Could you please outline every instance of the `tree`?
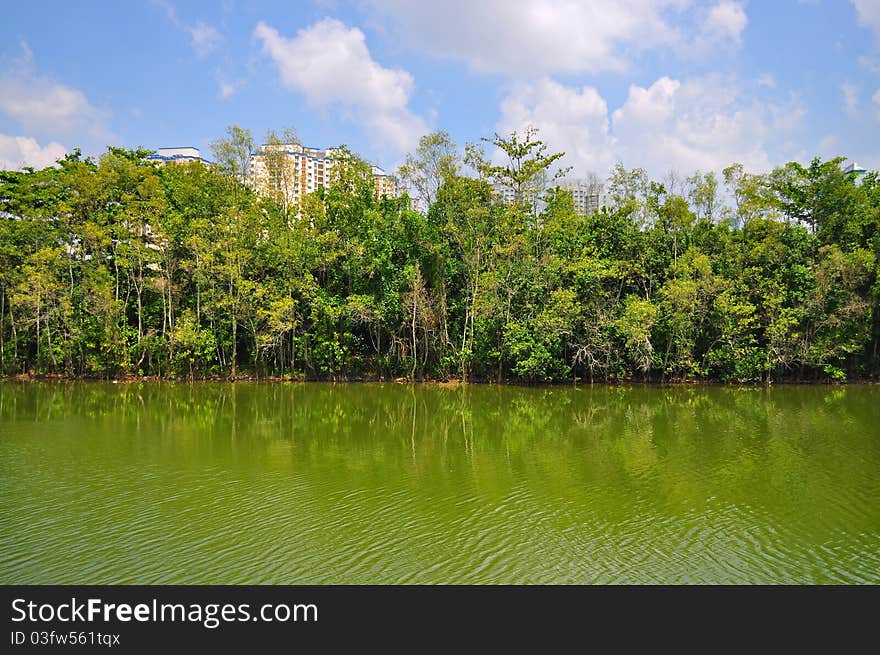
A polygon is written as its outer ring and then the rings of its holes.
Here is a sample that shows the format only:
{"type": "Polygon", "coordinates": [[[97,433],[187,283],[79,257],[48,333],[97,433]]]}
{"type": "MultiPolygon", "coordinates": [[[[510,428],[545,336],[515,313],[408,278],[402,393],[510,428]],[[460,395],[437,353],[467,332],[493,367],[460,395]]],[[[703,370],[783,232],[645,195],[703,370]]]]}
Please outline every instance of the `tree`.
{"type": "Polygon", "coordinates": [[[415,198],[423,211],[427,211],[436,200],[438,191],[447,179],[458,174],[461,163],[457,147],[447,131],[439,131],[421,137],[416,151],[407,155],[404,164],[399,167],[398,175],[402,182],[413,190],[415,198]]]}
{"type": "Polygon", "coordinates": [[[543,191],[555,181],[565,176],[571,167],[552,170],[554,163],[564,156],[565,152],[546,154],[547,146],[544,142],[537,139],[538,129],[529,126],[521,136],[515,131],[505,138],[496,133],[492,139],[483,138],[484,142],[494,145],[506,158],[506,162],[499,165],[493,164],[475,144],[470,144],[467,149],[466,163],[478,172],[482,178],[486,179],[511,193],[515,204],[526,205],[533,211],[535,201],[543,191]]]}
{"type": "Polygon", "coordinates": [[[249,170],[249,159],[254,150],[254,143],[251,131],[233,124],[227,127],[227,138],[213,141],[210,145],[217,166],[220,172],[232,180],[232,185],[234,201],[238,200],[238,186],[246,183],[249,170]]]}
{"type": "Polygon", "coordinates": [[[702,173],[698,171],[693,175],[687,178],[687,196],[696,216],[700,219],[715,222],[718,200],[717,194],[718,188],[718,182],[714,172],[702,173]]]}
{"type": "Polygon", "coordinates": [[[638,370],[642,372],[645,379],[652,367],[654,349],[651,339],[651,332],[658,315],[658,307],[651,302],[630,294],[626,299],[622,316],[618,319],[617,324],[624,337],[626,345],[633,362],[638,370]]]}
{"type": "Polygon", "coordinates": [[[647,224],[648,210],[648,197],[649,181],[645,169],[637,168],[629,171],[619,162],[614,165],[608,180],[608,190],[612,203],[612,208],[633,216],[639,225],[647,224]]]}
{"type": "Polygon", "coordinates": [[[771,218],[776,215],[776,206],[768,187],[766,177],[745,172],[744,166],[740,163],[735,163],[722,170],[725,185],[735,202],[732,217],[737,227],[741,227],[751,220],[762,217],[771,218]]]}
{"type": "Polygon", "coordinates": [[[295,200],[294,190],[298,184],[295,160],[289,155],[288,151],[291,146],[298,146],[300,142],[295,130],[291,128],[286,128],[280,133],[270,129],[266,133],[264,143],[260,149],[261,160],[264,167],[267,180],[267,188],[269,197],[280,206],[286,219],[290,220],[291,210],[295,200]]]}

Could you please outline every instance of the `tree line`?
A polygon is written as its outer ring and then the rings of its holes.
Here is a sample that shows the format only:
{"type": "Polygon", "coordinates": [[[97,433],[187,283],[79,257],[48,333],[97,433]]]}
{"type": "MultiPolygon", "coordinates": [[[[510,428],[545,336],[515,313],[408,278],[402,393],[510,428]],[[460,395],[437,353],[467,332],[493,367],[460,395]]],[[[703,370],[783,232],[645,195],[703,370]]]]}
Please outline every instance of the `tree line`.
{"type": "Polygon", "coordinates": [[[857,179],[843,172],[841,158],[787,164],[764,174],[749,173],[738,163],[725,169],[720,180],[711,171],[653,181],[643,170],[615,166],[606,183],[608,205],[586,215],[576,212],[570,191],[557,187],[559,153],[549,153],[535,130],[485,140],[504,161],[471,143],[462,153],[445,132],[426,135],[398,171],[407,192],[396,198],[375,197],[370,165],[343,148],[333,183],[293,205],[284,194],[256,194],[246,181],[246,161],[254,143],[248,131],[234,126],[214,146],[216,164],[153,165],[144,161],[147,151],[112,148],[96,160],[75,151],[50,168],[0,172],[0,374],[111,378],[146,375],[167,378],[421,379],[524,382],[712,380],[730,382],[873,379],[880,373],[878,258],[880,243],[880,183],[873,171],[857,179]],[[498,201],[500,188],[511,190],[512,203],[498,201]]]}

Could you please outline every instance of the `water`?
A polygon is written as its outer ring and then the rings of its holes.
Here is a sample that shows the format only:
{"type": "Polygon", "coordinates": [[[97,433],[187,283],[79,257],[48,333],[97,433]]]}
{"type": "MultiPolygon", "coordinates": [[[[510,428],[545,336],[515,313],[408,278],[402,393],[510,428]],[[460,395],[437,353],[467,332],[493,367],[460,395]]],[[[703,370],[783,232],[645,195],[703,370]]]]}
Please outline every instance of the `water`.
{"type": "Polygon", "coordinates": [[[880,389],[869,387],[801,388],[552,388],[223,383],[172,384],[34,383],[0,383],[0,583],[880,583],[880,389]]]}

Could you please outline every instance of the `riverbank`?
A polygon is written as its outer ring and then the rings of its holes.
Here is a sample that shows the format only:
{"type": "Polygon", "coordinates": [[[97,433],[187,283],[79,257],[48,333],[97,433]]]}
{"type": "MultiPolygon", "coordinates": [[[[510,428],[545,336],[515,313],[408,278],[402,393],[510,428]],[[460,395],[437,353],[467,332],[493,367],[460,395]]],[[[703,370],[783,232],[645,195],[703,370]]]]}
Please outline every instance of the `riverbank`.
{"type": "Polygon", "coordinates": [[[241,375],[234,376],[202,376],[196,377],[178,376],[174,377],[129,375],[113,377],[81,376],[21,373],[12,375],[0,376],[0,380],[28,382],[49,381],[84,382],[109,382],[117,384],[125,384],[151,382],[187,382],[191,383],[210,382],[247,382],[280,383],[380,384],[422,385],[444,387],[456,387],[472,385],[531,387],[613,386],[681,386],[765,387],[770,386],[870,386],[880,384],[879,380],[867,379],[836,380],[831,378],[819,379],[784,379],[765,381],[731,381],[700,379],[648,379],[588,380],[580,379],[561,381],[532,381],[516,379],[493,380],[489,379],[472,379],[464,381],[457,379],[412,379],[404,377],[390,378],[337,376],[339,377],[321,378],[241,375]]]}

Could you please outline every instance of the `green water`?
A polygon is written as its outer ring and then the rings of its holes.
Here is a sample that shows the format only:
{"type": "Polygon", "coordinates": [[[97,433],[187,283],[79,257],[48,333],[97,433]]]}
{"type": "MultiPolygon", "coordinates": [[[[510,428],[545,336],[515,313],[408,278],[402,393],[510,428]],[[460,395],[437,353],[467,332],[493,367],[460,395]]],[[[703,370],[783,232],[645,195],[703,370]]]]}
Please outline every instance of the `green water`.
{"type": "Polygon", "coordinates": [[[397,385],[0,383],[0,583],[880,583],[880,388],[531,388],[476,386],[457,388],[397,385]]]}

